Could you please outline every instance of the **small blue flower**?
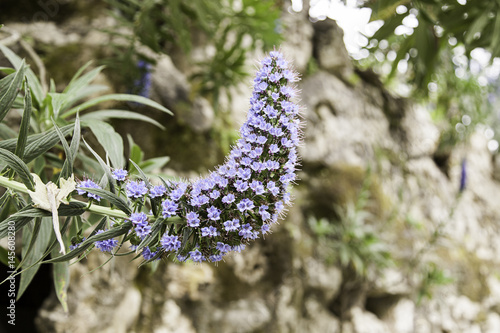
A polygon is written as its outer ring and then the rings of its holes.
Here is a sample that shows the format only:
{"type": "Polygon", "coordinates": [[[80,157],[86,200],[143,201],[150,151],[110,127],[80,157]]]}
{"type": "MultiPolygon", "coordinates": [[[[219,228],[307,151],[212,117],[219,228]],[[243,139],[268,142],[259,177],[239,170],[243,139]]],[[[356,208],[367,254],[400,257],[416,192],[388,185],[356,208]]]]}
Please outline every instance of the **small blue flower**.
{"type": "Polygon", "coordinates": [[[170,235],[166,232],[162,237],[160,241],[161,246],[166,250],[164,251],[176,251],[180,248],[182,243],[179,239],[179,237],[174,235],[170,235]]]}
{"type": "Polygon", "coordinates": [[[126,170],[122,169],[115,169],[112,173],[112,178],[113,178],[118,181],[125,181],[126,177],[128,176],[128,172],[126,170]]]}
{"type": "Polygon", "coordinates": [[[70,251],[71,251],[77,248],[82,244],[85,239],[85,237],[83,237],[81,241],[82,242],[76,243],[78,244],[70,245],[69,247],[70,251]]]}
{"type": "Polygon", "coordinates": [[[248,223],[244,225],[243,225],[239,232],[239,235],[246,239],[252,238],[253,237],[252,226],[248,223]]]}
{"type": "Polygon", "coordinates": [[[201,236],[204,237],[210,237],[217,236],[218,234],[217,229],[213,226],[208,226],[210,227],[205,227],[201,228],[201,232],[202,232],[201,236]]]}
{"type": "Polygon", "coordinates": [[[228,194],[222,198],[222,202],[228,204],[229,204],[235,201],[235,196],[231,193],[228,194]]]}
{"type": "Polygon", "coordinates": [[[223,256],[224,255],[218,254],[220,255],[211,255],[209,256],[209,260],[212,262],[217,262],[222,260],[223,256]]]}
{"type": "Polygon", "coordinates": [[[207,211],[208,215],[207,217],[211,220],[215,221],[220,219],[220,215],[221,211],[220,210],[213,206],[211,206],[207,211]]]}
{"type": "Polygon", "coordinates": [[[162,203],[162,209],[163,207],[162,214],[164,218],[167,218],[176,215],[177,209],[178,209],[178,205],[176,202],[169,200],[164,200],[162,203]]]}
{"type": "MultiPolygon", "coordinates": [[[[96,241],[95,243],[95,247],[99,249],[102,252],[110,252],[118,245],[118,241],[115,239],[106,239],[108,240],[96,241]]],[[[96,234],[96,235],[100,234],[104,232],[103,230],[99,230],[96,234]]]]}
{"type": "Polygon", "coordinates": [[[162,197],[166,192],[167,191],[164,185],[160,185],[156,186],[153,186],[153,187],[150,192],[150,196],[151,198],[162,197]]]}
{"type": "Polygon", "coordinates": [[[232,231],[236,231],[238,230],[240,225],[239,220],[235,218],[236,219],[229,220],[223,223],[225,230],[229,232],[232,231]]]}
{"type": "MultiPolygon", "coordinates": [[[[77,186],[83,188],[91,188],[100,189],[102,188],[93,181],[89,179],[86,179],[86,180],[78,182],[77,186]]],[[[101,197],[95,194],[91,193],[88,192],[82,189],[77,189],[77,193],[80,195],[84,195],[89,198],[98,201],[100,201],[101,197]]]]}
{"type": "Polygon", "coordinates": [[[145,195],[147,194],[148,190],[146,186],[144,181],[129,181],[131,182],[127,183],[126,188],[127,197],[132,198],[141,198],[145,195]]]}
{"type": "MultiPolygon", "coordinates": [[[[154,258],[158,252],[159,251],[152,252],[148,246],[146,246],[143,248],[142,255],[145,260],[150,260],[154,258]]],[[[154,260],[158,260],[161,258],[159,257],[154,260]]]]}
{"type": "Polygon", "coordinates": [[[252,210],[250,209],[254,208],[254,203],[249,199],[246,198],[242,200],[237,204],[237,208],[241,211],[239,212],[243,212],[247,210],[252,210]]]}
{"type": "Polygon", "coordinates": [[[226,253],[230,251],[231,251],[231,246],[222,242],[217,242],[216,249],[220,251],[222,253],[226,253]]]}
{"type": "Polygon", "coordinates": [[[197,249],[193,250],[195,251],[190,251],[189,254],[190,254],[190,258],[195,262],[201,263],[202,261],[206,261],[206,259],[201,252],[197,249]]]}
{"type": "Polygon", "coordinates": [[[191,211],[192,212],[190,212],[186,214],[187,224],[190,227],[198,227],[200,223],[199,214],[191,211]]]}
{"type": "Polygon", "coordinates": [[[129,219],[133,224],[135,229],[135,231],[138,237],[142,239],[148,235],[151,231],[151,228],[148,223],[148,218],[146,214],[141,212],[142,213],[132,213],[129,219]]]}

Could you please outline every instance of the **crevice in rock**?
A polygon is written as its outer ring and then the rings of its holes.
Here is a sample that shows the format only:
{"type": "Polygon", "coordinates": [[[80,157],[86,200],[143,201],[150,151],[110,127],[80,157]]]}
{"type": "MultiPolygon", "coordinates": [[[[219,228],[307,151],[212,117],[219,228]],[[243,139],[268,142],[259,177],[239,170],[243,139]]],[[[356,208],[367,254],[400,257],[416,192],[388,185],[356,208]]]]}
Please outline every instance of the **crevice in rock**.
{"type": "Polygon", "coordinates": [[[382,295],[367,297],[365,301],[365,309],[370,312],[374,314],[380,319],[384,319],[389,312],[397,303],[401,298],[401,296],[397,295],[386,294],[382,295]]]}

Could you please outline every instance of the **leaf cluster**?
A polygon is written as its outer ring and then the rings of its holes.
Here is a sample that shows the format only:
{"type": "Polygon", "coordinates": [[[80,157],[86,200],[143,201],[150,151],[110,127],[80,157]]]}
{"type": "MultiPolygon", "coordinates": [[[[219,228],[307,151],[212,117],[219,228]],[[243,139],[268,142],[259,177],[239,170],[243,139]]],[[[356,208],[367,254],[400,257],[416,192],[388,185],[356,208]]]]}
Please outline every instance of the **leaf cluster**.
{"type": "MultiPolygon", "coordinates": [[[[0,51],[12,64],[12,68],[0,68],[5,75],[0,81],[0,179],[5,190],[0,193],[0,239],[22,231],[22,242],[21,261],[17,258],[18,253],[0,248],[0,261],[9,266],[13,256],[16,260],[15,275],[22,273],[17,298],[21,297],[42,263],[52,263],[56,293],[66,311],[66,291],[69,283],[68,260],[78,257],[82,258],[94,246],[94,242],[127,234],[132,227],[130,222],[117,223],[115,227],[101,233],[96,233],[110,225],[112,216],[125,217],[131,212],[130,203],[121,198],[111,174],[111,168],[127,168],[122,137],[106,121],[113,118],[126,118],[149,122],[163,129],[161,124],[141,114],[119,109],[98,110],[99,103],[113,101],[121,101],[145,104],[171,115],[169,110],[157,103],[144,97],[124,94],[95,95],[103,92],[108,87],[92,84],[104,67],[90,68],[90,62],[81,68],[62,92],[57,92],[53,81],[48,85],[42,84],[31,68],[17,55],[8,48],[0,44],[0,51]],[[60,230],[66,244],[82,235],[86,229],[93,227],[86,240],[77,248],[63,256],[59,256],[56,237],[53,228],[51,212],[34,207],[29,196],[25,195],[28,190],[34,190],[33,173],[38,174],[44,183],[51,181],[58,185],[61,178],[68,179],[71,175],[96,174],[101,177],[101,183],[110,190],[93,190],[104,199],[100,206],[92,208],[84,202],[73,200],[68,204],[59,206],[58,215],[66,218],[60,230]],[[83,132],[86,128],[90,130],[107,155],[103,160],[85,141],[83,132]],[[7,114],[16,112],[21,114],[20,126],[12,125],[17,117],[6,118],[7,114]],[[81,216],[86,211],[95,212],[86,219],[81,216]],[[97,214],[104,215],[104,218],[97,218],[97,214]]],[[[147,171],[162,167],[169,159],[165,157],[145,161],[141,149],[129,137],[133,169],[130,173],[144,175],[141,166],[147,171]]],[[[121,244],[128,239],[124,236],[121,244]]]]}

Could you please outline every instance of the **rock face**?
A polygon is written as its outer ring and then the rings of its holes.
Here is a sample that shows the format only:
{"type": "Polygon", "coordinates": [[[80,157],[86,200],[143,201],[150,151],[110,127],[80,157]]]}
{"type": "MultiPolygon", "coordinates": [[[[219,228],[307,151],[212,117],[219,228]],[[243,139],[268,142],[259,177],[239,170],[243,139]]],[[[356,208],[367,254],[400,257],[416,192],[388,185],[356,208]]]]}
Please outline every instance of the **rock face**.
{"type": "MultiPolygon", "coordinates": [[[[450,168],[445,175],[432,159],[440,136],[428,114],[403,100],[392,96],[366,73],[356,71],[341,43],[342,33],[333,21],[312,23],[301,14],[286,13],[284,19],[290,29],[282,49],[295,63],[303,78],[300,85],[305,120],[302,179],[295,190],[295,205],[289,211],[287,220],[276,226],[267,240],[254,243],[243,252],[216,266],[162,262],[153,274],[146,268],[137,269],[135,262],[119,259],[90,274],[85,274],[106,260],[104,256],[94,253],[85,260],[72,266],[69,294],[69,314],[65,314],[53,293],[45,302],[36,319],[39,332],[350,332],[354,333],[391,332],[496,332],[500,330],[499,230],[500,208],[497,201],[500,196],[500,185],[492,177],[496,168],[481,132],[474,134],[468,146],[457,146],[450,154],[450,168]],[[458,192],[462,161],[466,158],[467,186],[464,192],[458,192]],[[310,61],[319,65],[314,73],[306,72],[310,61]],[[391,258],[383,259],[380,245],[384,245],[391,258]],[[324,224],[314,224],[314,218],[323,220],[324,224]]],[[[190,84],[169,58],[159,60],[153,79],[154,98],[174,108],[183,102],[190,106],[177,115],[197,136],[211,128],[216,117],[205,99],[190,97],[190,84]]],[[[196,159],[206,152],[202,149],[188,152],[196,159]]],[[[63,40],[73,41],[74,35],[66,35],[63,40]]],[[[234,97],[247,100],[250,96],[234,97]]]]}

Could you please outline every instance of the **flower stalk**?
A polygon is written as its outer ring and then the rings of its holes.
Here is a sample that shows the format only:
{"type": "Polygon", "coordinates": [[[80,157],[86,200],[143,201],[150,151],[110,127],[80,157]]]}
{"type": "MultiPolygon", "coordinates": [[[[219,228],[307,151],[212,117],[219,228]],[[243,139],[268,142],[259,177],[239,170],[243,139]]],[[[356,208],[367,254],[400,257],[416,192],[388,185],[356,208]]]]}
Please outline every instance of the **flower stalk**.
{"type": "MultiPolygon", "coordinates": [[[[127,219],[129,217],[125,213],[119,210],[97,205],[91,205],[90,207],[85,209],[89,212],[97,214],[99,215],[111,217],[123,219],[127,219]]],[[[16,191],[24,193],[29,194],[27,187],[22,183],[16,181],[0,175],[0,186],[16,191]]],[[[84,204],[88,204],[87,203],[73,198],[68,201],[71,202],[75,202],[84,204]]]]}

